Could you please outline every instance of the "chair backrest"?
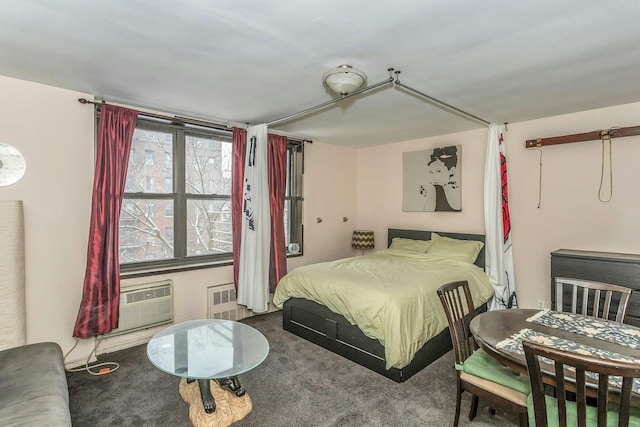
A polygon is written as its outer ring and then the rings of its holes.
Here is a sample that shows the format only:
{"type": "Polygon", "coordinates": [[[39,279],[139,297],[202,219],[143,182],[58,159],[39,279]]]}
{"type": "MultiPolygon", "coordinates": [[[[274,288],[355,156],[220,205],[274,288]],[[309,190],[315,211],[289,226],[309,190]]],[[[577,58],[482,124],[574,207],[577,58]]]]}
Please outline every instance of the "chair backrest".
{"type": "Polygon", "coordinates": [[[632,291],[632,289],[625,287],[606,283],[568,278],[558,277],[555,280],[556,302],[556,311],[568,311],[563,308],[563,297],[569,293],[571,297],[571,302],[570,311],[574,313],[587,315],[604,319],[612,320],[622,323],[625,317],[632,291]],[[568,287],[569,292],[565,291],[568,287]],[[615,314],[614,318],[611,317],[615,314]]]}
{"type": "Polygon", "coordinates": [[[443,285],[436,291],[439,297],[448,321],[450,333],[453,345],[455,357],[455,363],[461,364],[477,349],[477,345],[470,334],[469,323],[475,314],[469,286],[467,281],[458,281],[443,285]]]}
{"type": "Polygon", "coordinates": [[[554,382],[558,404],[558,425],[566,426],[567,404],[565,382],[565,367],[575,367],[575,403],[577,410],[578,426],[585,426],[587,401],[586,390],[586,372],[598,373],[597,406],[598,426],[606,426],[610,387],[609,376],[622,376],[622,387],[619,394],[619,427],[628,425],[629,421],[630,403],[633,379],[640,376],[640,363],[634,363],[601,359],[595,357],[552,348],[524,340],[522,344],[524,349],[531,386],[536,426],[547,426],[547,411],[539,356],[544,357],[553,361],[555,377],[554,382]]]}

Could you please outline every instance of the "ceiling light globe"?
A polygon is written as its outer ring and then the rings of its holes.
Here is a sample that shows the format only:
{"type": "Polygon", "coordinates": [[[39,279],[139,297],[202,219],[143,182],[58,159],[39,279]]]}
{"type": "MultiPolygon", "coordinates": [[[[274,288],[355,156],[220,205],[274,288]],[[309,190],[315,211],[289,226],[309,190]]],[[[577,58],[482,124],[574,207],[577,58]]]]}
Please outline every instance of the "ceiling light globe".
{"type": "Polygon", "coordinates": [[[326,72],[323,76],[323,83],[333,91],[342,95],[343,96],[350,94],[366,85],[367,78],[366,74],[347,65],[342,65],[326,72]]]}

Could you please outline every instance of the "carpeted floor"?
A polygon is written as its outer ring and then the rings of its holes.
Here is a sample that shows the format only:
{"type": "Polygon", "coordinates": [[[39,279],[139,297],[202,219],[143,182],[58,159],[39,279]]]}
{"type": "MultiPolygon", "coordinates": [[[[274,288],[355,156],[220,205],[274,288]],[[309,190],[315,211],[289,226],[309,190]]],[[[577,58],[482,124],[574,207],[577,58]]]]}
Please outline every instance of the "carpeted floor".
{"type": "MultiPolygon", "coordinates": [[[[270,353],[266,360],[255,369],[240,376],[240,381],[250,395],[254,410],[242,420],[235,423],[233,427],[276,426],[451,426],[455,409],[455,376],[452,351],[405,382],[399,384],[304,340],[282,329],[281,312],[275,312],[242,320],[264,333],[270,343],[270,353]]],[[[146,356],[146,346],[143,345],[101,356],[98,361],[114,361],[120,363],[120,368],[111,374],[95,377],[84,372],[68,374],[71,413],[73,425],[77,427],[128,426],[189,426],[188,407],[178,394],[179,379],[160,371],[151,365],[146,356]]],[[[464,394],[460,426],[517,426],[517,418],[501,413],[490,415],[488,408],[481,400],[477,418],[471,422],[467,418],[470,401],[469,395],[464,394]]]]}

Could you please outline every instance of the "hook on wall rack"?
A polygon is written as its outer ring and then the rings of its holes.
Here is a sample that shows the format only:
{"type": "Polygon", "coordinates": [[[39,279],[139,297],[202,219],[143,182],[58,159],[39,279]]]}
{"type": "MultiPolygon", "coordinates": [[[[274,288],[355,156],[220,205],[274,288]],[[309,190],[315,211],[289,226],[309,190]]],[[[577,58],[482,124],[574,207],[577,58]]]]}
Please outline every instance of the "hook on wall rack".
{"type": "Polygon", "coordinates": [[[631,127],[627,127],[604,129],[583,133],[559,136],[553,137],[533,139],[525,141],[525,148],[539,148],[544,146],[578,142],[597,140],[605,140],[620,137],[624,137],[640,135],[640,126],[635,126],[631,127]]]}

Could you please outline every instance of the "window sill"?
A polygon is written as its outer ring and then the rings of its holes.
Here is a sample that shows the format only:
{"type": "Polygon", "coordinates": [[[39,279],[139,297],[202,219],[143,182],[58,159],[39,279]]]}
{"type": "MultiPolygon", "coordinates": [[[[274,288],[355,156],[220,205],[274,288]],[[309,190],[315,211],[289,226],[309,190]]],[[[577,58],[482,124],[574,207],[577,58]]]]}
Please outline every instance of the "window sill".
{"type": "Polygon", "coordinates": [[[161,274],[188,271],[226,266],[233,265],[233,261],[230,259],[221,261],[211,262],[212,261],[198,263],[186,264],[171,266],[161,266],[120,272],[120,278],[124,279],[151,276],[161,274]]]}
{"type": "MultiPolygon", "coordinates": [[[[168,273],[172,273],[220,267],[233,265],[233,261],[230,259],[212,262],[212,261],[197,263],[169,266],[161,266],[125,271],[120,271],[120,279],[126,279],[151,276],[168,273]]],[[[303,256],[302,252],[295,254],[287,254],[287,258],[294,258],[303,256]]]]}

